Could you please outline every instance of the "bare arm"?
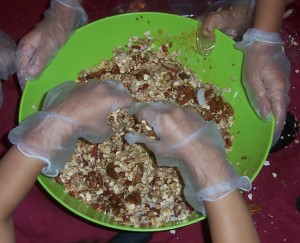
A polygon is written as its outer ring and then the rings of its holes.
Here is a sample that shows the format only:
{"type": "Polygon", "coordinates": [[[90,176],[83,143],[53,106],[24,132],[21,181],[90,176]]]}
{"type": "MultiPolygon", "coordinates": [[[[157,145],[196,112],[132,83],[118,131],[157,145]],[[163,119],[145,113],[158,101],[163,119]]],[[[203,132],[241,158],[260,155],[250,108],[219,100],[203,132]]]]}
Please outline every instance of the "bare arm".
{"type": "Polygon", "coordinates": [[[35,182],[35,181],[41,170],[45,165],[41,160],[35,159],[24,156],[14,145],[6,154],[2,159],[0,163],[0,192],[1,196],[0,205],[0,242],[6,242],[4,243],[14,242],[14,232],[13,221],[12,216],[14,211],[20,203],[30,190],[35,182]]]}
{"type": "Polygon", "coordinates": [[[279,32],[279,30],[281,26],[283,15],[285,10],[286,4],[290,3],[293,1],[275,0],[277,1],[271,0],[257,0],[254,19],[253,28],[256,28],[263,31],[270,32],[279,32]]]}
{"type": "Polygon", "coordinates": [[[250,214],[246,204],[239,191],[235,189],[235,191],[229,194],[223,198],[213,202],[204,202],[208,217],[208,220],[213,243],[241,243],[239,242],[248,243],[255,243],[260,242],[257,232],[254,225],[250,214]]]}

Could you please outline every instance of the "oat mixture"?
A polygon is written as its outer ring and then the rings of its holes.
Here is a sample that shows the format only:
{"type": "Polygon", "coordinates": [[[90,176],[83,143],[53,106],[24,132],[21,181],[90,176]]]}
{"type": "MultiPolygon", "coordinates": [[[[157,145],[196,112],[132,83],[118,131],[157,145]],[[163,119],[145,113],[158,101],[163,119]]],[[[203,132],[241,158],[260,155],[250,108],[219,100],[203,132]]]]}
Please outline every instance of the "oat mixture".
{"type": "MultiPolygon", "coordinates": [[[[122,224],[128,224],[137,227],[155,227],[164,226],[166,222],[175,221],[185,219],[194,211],[185,200],[183,194],[183,181],[176,168],[158,167],[154,156],[145,146],[137,144],[130,146],[123,137],[129,131],[135,131],[146,134],[152,138],[157,139],[153,130],[145,121],[139,122],[133,117],[127,115],[125,109],[111,114],[108,120],[116,132],[112,138],[101,144],[91,144],[80,138],[76,150],[66,167],[55,179],[56,182],[63,184],[67,193],[74,197],[78,198],[122,224]]],[[[114,54],[113,58],[109,60],[102,60],[97,67],[87,70],[83,70],[78,76],[78,82],[86,82],[91,79],[96,79],[100,82],[109,79],[121,81],[128,89],[137,102],[150,102],[156,100],[169,100],[198,112],[208,121],[213,119],[217,124],[224,139],[226,150],[230,150],[232,138],[229,131],[233,121],[233,109],[228,103],[223,101],[221,91],[211,84],[202,83],[194,72],[181,64],[178,60],[179,51],[169,52],[173,42],[166,43],[157,48],[149,32],[146,32],[144,38],[133,37],[129,39],[128,44],[124,47],[119,47],[113,50],[114,54]],[[200,99],[196,100],[198,92],[200,99]]]]}

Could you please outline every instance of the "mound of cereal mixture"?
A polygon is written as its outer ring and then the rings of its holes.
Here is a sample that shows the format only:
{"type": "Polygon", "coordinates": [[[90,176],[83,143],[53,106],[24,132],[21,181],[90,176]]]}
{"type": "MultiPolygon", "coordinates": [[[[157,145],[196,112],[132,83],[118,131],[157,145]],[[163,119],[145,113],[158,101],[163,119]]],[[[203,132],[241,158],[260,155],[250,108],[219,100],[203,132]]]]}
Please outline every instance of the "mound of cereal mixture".
{"type": "MultiPolygon", "coordinates": [[[[135,131],[145,134],[156,140],[155,133],[145,121],[139,122],[133,117],[126,114],[126,110],[119,110],[109,116],[108,121],[116,132],[112,138],[102,144],[91,144],[83,139],[79,139],[76,150],[64,170],[55,178],[56,182],[61,183],[72,197],[78,198],[121,224],[128,224],[137,227],[157,227],[164,226],[167,222],[185,219],[195,211],[190,206],[185,200],[183,194],[184,185],[177,168],[157,167],[154,155],[144,146],[139,144],[129,145],[124,138],[125,134],[129,131],[135,131]]],[[[226,151],[230,151],[232,138],[229,132],[233,122],[233,108],[222,99],[221,91],[211,84],[202,83],[194,72],[184,66],[177,60],[181,52],[177,51],[170,53],[171,42],[163,44],[159,48],[155,48],[153,39],[148,31],[143,38],[133,37],[129,39],[128,44],[124,47],[119,47],[113,50],[114,56],[109,60],[102,60],[96,67],[80,72],[78,76],[78,82],[87,82],[91,79],[102,81],[110,79],[117,80],[124,84],[137,102],[149,102],[157,100],[169,100],[189,108],[203,116],[207,121],[212,120],[216,122],[225,142],[226,151]],[[197,92],[201,98],[197,101],[197,92]]]]}

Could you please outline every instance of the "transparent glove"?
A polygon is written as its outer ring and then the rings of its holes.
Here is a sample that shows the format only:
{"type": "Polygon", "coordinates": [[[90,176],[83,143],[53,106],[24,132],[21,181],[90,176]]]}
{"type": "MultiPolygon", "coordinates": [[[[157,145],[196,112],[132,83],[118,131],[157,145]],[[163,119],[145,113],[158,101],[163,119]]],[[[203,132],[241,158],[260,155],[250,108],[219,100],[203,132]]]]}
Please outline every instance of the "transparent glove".
{"type": "Polygon", "coordinates": [[[18,46],[17,53],[17,68],[18,78],[22,89],[24,88],[28,79],[35,78],[39,75],[68,39],[77,28],[87,23],[88,19],[87,15],[77,0],[51,0],[51,6],[45,11],[43,20],[30,32],[22,38],[18,46]]]}
{"type": "Polygon", "coordinates": [[[255,111],[261,119],[269,120],[274,115],[276,124],[275,128],[275,132],[273,140],[273,145],[276,143],[280,136],[283,127],[287,112],[287,107],[290,100],[289,95],[290,81],[289,79],[291,67],[288,59],[282,50],[282,41],[280,35],[277,33],[266,32],[255,29],[249,29],[244,35],[243,40],[235,45],[236,47],[244,51],[243,78],[243,83],[250,101],[255,111]]]}
{"type": "Polygon", "coordinates": [[[42,110],[26,119],[9,133],[9,139],[11,143],[17,145],[18,149],[25,155],[43,160],[48,165],[41,170],[45,175],[54,177],[62,170],[74,151],[78,138],[81,137],[93,143],[99,143],[104,141],[113,135],[113,131],[107,120],[109,114],[121,108],[129,106],[134,100],[126,88],[120,82],[114,81],[106,81],[100,84],[98,81],[92,81],[82,84],[70,81],[62,84],[51,90],[47,95],[43,104],[42,110]]]}
{"type": "Polygon", "coordinates": [[[248,177],[238,175],[232,166],[226,159],[224,142],[215,123],[211,121],[207,122],[198,114],[184,107],[179,107],[172,103],[165,101],[161,101],[149,104],[134,104],[129,110],[128,114],[136,114],[138,120],[146,120],[150,126],[152,126],[159,140],[152,140],[147,136],[134,132],[130,132],[125,135],[125,138],[129,144],[138,143],[143,143],[155,154],[158,165],[161,166],[178,167],[180,173],[185,183],[184,194],[187,201],[194,209],[204,214],[205,212],[203,201],[213,201],[218,200],[237,188],[250,191],[251,183],[248,177]]]}
{"type": "Polygon", "coordinates": [[[198,18],[200,22],[199,23],[197,38],[198,50],[200,54],[205,55],[209,55],[212,51],[214,47],[215,43],[215,29],[220,30],[231,38],[235,40],[240,40],[245,31],[250,28],[252,24],[255,2],[255,0],[226,0],[222,1],[218,1],[208,6],[198,18]]]}
{"type": "Polygon", "coordinates": [[[1,80],[5,80],[16,71],[16,61],[15,57],[16,51],[16,45],[15,43],[7,34],[0,30],[0,108],[1,108],[3,101],[3,96],[1,84],[1,80]]]}

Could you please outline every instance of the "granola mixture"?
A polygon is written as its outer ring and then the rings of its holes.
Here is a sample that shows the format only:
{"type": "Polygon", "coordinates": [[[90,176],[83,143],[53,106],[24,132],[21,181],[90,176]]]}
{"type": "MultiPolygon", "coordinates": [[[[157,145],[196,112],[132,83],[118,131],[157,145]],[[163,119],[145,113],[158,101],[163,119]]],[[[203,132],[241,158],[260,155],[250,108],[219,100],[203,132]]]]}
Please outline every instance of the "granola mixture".
{"type": "MultiPolygon", "coordinates": [[[[135,131],[146,134],[156,140],[155,133],[145,121],[139,122],[133,117],[127,115],[125,110],[120,110],[110,115],[108,121],[113,127],[116,133],[112,138],[101,144],[91,144],[80,138],[72,158],[67,164],[65,169],[55,178],[56,182],[63,184],[67,193],[74,197],[78,198],[122,224],[128,224],[137,227],[155,227],[164,226],[167,222],[185,219],[194,212],[184,199],[183,192],[183,182],[176,168],[157,167],[154,155],[144,146],[137,144],[130,146],[123,137],[129,131],[135,131]]],[[[169,100],[191,109],[199,113],[208,121],[213,119],[217,124],[224,139],[226,150],[230,150],[232,138],[229,131],[233,121],[233,108],[222,99],[222,92],[211,84],[202,83],[194,72],[181,64],[178,60],[179,51],[169,52],[173,42],[166,43],[155,49],[154,41],[147,31],[144,38],[133,37],[129,39],[128,44],[124,47],[119,47],[113,50],[114,54],[113,58],[109,60],[102,60],[97,67],[87,70],[83,70],[78,76],[78,82],[86,82],[91,79],[96,79],[100,82],[108,79],[119,80],[126,86],[137,102],[150,102],[156,100],[169,100]],[[197,99],[197,92],[200,99],[197,99]]]]}

